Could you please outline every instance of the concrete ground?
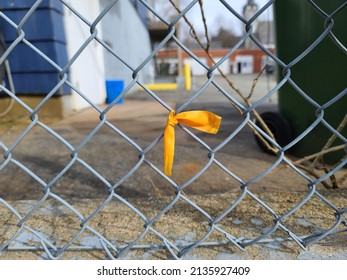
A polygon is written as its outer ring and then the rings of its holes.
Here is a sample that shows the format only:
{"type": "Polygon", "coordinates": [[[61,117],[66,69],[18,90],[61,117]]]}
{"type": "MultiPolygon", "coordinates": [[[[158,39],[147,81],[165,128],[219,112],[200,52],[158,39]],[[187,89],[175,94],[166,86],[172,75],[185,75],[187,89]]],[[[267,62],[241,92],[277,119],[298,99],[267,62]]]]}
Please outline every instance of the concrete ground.
{"type": "MultiPolygon", "coordinates": [[[[331,235],[319,242],[311,245],[305,250],[293,241],[289,240],[285,231],[278,229],[270,238],[278,238],[270,241],[265,237],[265,241],[248,247],[243,251],[233,245],[212,245],[216,242],[227,242],[226,238],[218,231],[214,231],[207,240],[211,245],[198,247],[183,257],[185,259],[317,259],[347,260],[347,231],[331,235]]],[[[106,238],[121,248],[137,238],[144,230],[143,226],[144,221],[124,204],[118,201],[114,200],[87,224],[106,238]]],[[[181,200],[174,208],[153,224],[153,228],[165,236],[170,241],[182,245],[199,240],[209,231],[208,220],[181,200]]],[[[54,241],[54,246],[63,246],[76,234],[80,231],[80,220],[65,207],[51,200],[38,209],[35,214],[28,220],[27,225],[43,233],[44,237],[54,241]]],[[[243,236],[247,239],[252,239],[263,233],[274,225],[269,214],[248,198],[217,225],[234,236],[243,236]]],[[[284,224],[298,235],[308,235],[322,230],[333,225],[335,219],[330,211],[317,199],[313,200],[289,218],[285,219],[284,224]]],[[[68,250],[60,255],[58,259],[104,259],[108,257],[101,248],[100,239],[87,229],[79,237],[68,250]]],[[[137,244],[141,246],[124,252],[120,259],[172,259],[173,257],[161,246],[163,241],[148,230],[147,235],[137,244]],[[146,244],[157,244],[147,249],[146,244]]],[[[15,249],[24,245],[31,246],[40,246],[38,238],[28,230],[23,230],[18,236],[16,241],[11,244],[13,249],[0,254],[0,259],[47,259],[47,254],[42,250],[23,250],[15,249]]],[[[234,193],[200,196],[188,196],[213,217],[218,215],[238,196],[234,193]]],[[[303,194],[295,192],[273,192],[259,195],[263,200],[271,201],[271,207],[280,212],[292,205],[294,201],[301,199],[303,194]]],[[[158,199],[128,199],[148,217],[152,217],[160,211],[170,202],[171,198],[166,197],[158,199]]],[[[2,241],[15,233],[17,220],[1,207],[1,216],[6,217],[6,223],[2,227],[2,241]]],[[[94,199],[80,200],[72,204],[84,215],[88,216],[102,201],[94,199]]],[[[323,193],[337,205],[344,205],[347,196],[346,192],[323,193]]],[[[35,201],[16,201],[10,203],[20,212],[28,211],[35,205],[35,201]]],[[[343,225],[338,228],[343,230],[343,225]]]]}
{"type": "MultiPolygon", "coordinates": [[[[243,252],[233,245],[214,246],[216,242],[228,242],[224,235],[214,230],[206,240],[210,245],[197,248],[183,257],[189,259],[347,259],[346,225],[339,224],[335,230],[343,232],[330,235],[304,250],[293,241],[287,240],[288,235],[281,227],[263,242],[247,247],[243,252]]],[[[162,134],[169,111],[143,92],[128,94],[123,104],[113,107],[107,115],[107,119],[143,149],[162,134]]],[[[138,152],[131,144],[109,127],[103,126],[78,153],[79,158],[87,163],[112,184],[121,179],[138,160],[138,152]]],[[[26,215],[44,195],[40,184],[14,164],[8,164],[0,172],[0,191],[1,195],[0,212],[2,219],[0,225],[0,246],[18,231],[18,218],[9,211],[6,203],[10,203],[22,216],[26,215]]],[[[33,171],[45,182],[50,182],[71,160],[71,151],[42,127],[36,126],[20,143],[13,152],[13,157],[33,171]]],[[[176,198],[174,188],[145,163],[140,168],[117,188],[117,194],[140,210],[146,218],[152,219],[176,198]]],[[[214,219],[220,215],[233,204],[242,193],[238,182],[214,164],[184,190],[185,197],[196,204],[214,219]]],[[[75,162],[63,176],[52,185],[51,192],[64,199],[86,218],[109,196],[105,183],[82,164],[75,162]]],[[[303,199],[309,193],[306,180],[286,165],[281,164],[270,173],[250,185],[249,189],[279,215],[283,215],[303,199]]],[[[252,180],[275,162],[276,157],[266,154],[259,149],[250,130],[246,127],[215,155],[220,162],[245,182],[252,180]]],[[[169,211],[153,224],[153,228],[172,242],[182,246],[201,239],[210,229],[208,219],[181,198],[169,211]]],[[[80,231],[81,219],[52,196],[47,199],[26,222],[27,226],[40,232],[56,246],[63,246],[80,231]]],[[[130,243],[143,233],[144,220],[124,203],[115,198],[87,224],[120,247],[130,243]]],[[[218,223],[219,227],[234,236],[251,240],[272,228],[274,216],[247,194],[242,202],[218,223]]],[[[316,194],[309,201],[283,221],[286,227],[299,236],[306,236],[328,230],[337,220],[331,207],[316,194]]],[[[215,136],[196,134],[209,145],[214,148],[230,135],[243,121],[242,117],[212,85],[184,110],[199,109],[209,110],[222,116],[223,120],[219,133],[215,136]]],[[[176,130],[176,150],[173,179],[181,186],[205,165],[208,160],[206,150],[181,131],[176,130]]],[[[49,126],[76,148],[100,122],[99,115],[94,109],[89,108],[59,121],[49,122],[49,126]]],[[[60,259],[107,259],[98,239],[90,230],[85,230],[73,243],[73,247],[62,254],[60,259]]],[[[0,259],[39,259],[48,257],[42,250],[19,250],[23,246],[37,246],[39,241],[29,229],[23,229],[11,245],[11,249],[0,254],[0,259]]],[[[124,259],[165,259],[173,257],[162,247],[147,248],[146,244],[162,244],[162,240],[149,231],[139,243],[141,248],[128,250],[120,257],[124,259]]],[[[346,183],[341,189],[327,190],[322,185],[316,186],[320,194],[341,210],[346,208],[347,188],[346,183]]],[[[9,147],[27,125],[24,120],[23,124],[8,123],[1,126],[1,141],[9,147]]],[[[173,108],[177,108],[190,98],[191,92],[158,92],[158,96],[173,108]]],[[[162,168],[163,146],[161,141],[146,154],[146,159],[160,169],[162,168]]],[[[273,78],[263,77],[258,83],[252,99],[256,101],[274,85],[273,78]]],[[[235,76],[235,85],[245,92],[249,92],[254,76],[235,76]]],[[[260,111],[277,110],[277,100],[274,96],[259,107],[260,111]]],[[[201,86],[206,79],[200,77],[195,80],[195,88],[201,86]]],[[[344,177],[346,170],[336,173],[337,179],[344,177]]],[[[226,88],[225,81],[217,80],[226,88]]]]}

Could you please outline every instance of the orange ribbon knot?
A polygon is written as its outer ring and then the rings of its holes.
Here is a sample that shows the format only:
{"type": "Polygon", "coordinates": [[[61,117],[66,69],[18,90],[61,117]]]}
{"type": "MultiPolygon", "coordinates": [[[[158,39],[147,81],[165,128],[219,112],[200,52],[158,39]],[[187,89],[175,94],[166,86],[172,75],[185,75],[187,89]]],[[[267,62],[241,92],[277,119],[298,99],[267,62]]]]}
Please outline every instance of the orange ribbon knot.
{"type": "Polygon", "coordinates": [[[167,121],[167,125],[164,134],[164,173],[168,176],[172,176],[172,168],[174,159],[175,139],[175,134],[174,127],[179,123],[196,129],[208,133],[213,134],[217,133],[221,123],[221,117],[213,113],[206,111],[190,111],[182,112],[176,115],[174,110],[172,110],[169,115],[167,121]]]}

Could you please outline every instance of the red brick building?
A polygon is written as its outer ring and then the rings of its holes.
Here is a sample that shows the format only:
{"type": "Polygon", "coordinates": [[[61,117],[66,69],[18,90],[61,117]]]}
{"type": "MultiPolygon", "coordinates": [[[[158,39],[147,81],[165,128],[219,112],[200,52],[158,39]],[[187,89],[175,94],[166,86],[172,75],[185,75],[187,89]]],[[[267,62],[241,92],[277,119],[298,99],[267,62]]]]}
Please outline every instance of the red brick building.
{"type": "MultiPolygon", "coordinates": [[[[265,64],[269,57],[260,49],[237,49],[221,64],[220,69],[226,74],[239,73],[243,74],[258,73],[265,64]]],[[[177,50],[173,49],[161,50],[156,56],[157,60],[157,64],[164,63],[173,64],[177,65],[178,59],[177,50]]],[[[206,69],[184,51],[182,53],[183,63],[189,63],[192,69],[193,75],[202,75],[206,74],[206,69]]],[[[213,67],[213,62],[203,50],[191,50],[194,55],[198,57],[200,61],[209,67],[213,67]]],[[[216,63],[218,61],[228,54],[229,49],[211,49],[210,52],[216,63]]],[[[273,53],[274,53],[273,47],[268,49],[273,53]]]]}

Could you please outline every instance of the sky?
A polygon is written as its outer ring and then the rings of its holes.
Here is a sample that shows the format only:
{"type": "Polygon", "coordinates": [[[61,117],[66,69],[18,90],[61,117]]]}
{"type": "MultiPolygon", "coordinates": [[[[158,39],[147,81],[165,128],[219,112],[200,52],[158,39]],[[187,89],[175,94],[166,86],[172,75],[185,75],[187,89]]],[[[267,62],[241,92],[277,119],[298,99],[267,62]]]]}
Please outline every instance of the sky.
{"type": "MultiPolygon", "coordinates": [[[[239,20],[222,4],[216,0],[203,0],[204,5],[205,15],[210,33],[212,34],[217,32],[221,26],[222,26],[228,29],[232,29],[237,35],[241,34],[243,30],[243,26],[239,20]]],[[[203,26],[201,22],[201,16],[200,11],[197,6],[196,9],[194,7],[189,14],[189,18],[194,24],[197,30],[203,31],[203,26]]],[[[244,6],[247,2],[247,0],[227,0],[228,4],[241,14],[244,6]]],[[[266,20],[273,20],[272,9],[268,9],[262,14],[261,19],[266,20]]],[[[269,0],[255,0],[255,3],[258,4],[259,8],[263,7],[269,0]]],[[[188,1],[180,0],[183,2],[187,2],[188,1]]]]}

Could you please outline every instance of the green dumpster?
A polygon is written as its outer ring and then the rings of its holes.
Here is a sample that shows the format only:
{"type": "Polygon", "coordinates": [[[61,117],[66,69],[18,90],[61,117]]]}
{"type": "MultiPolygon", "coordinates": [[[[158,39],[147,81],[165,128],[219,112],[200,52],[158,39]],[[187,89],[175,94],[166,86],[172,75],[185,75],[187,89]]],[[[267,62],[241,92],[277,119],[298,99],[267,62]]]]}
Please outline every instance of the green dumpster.
{"type": "MultiPolygon", "coordinates": [[[[310,52],[291,68],[291,78],[307,95],[320,105],[324,104],[346,89],[347,83],[347,54],[338,47],[328,35],[310,52]]],[[[299,0],[277,0],[274,5],[277,44],[276,45],[277,55],[284,63],[288,64],[302,54],[325,30],[325,17],[318,13],[307,1],[299,0]]],[[[279,112],[289,122],[294,138],[302,134],[317,118],[315,113],[317,108],[311,104],[290,84],[286,83],[279,91],[279,112]]],[[[318,152],[322,149],[332,134],[323,124],[320,124],[288,151],[296,156],[301,157],[318,152]]],[[[324,111],[324,118],[332,127],[337,128],[347,113],[347,94],[324,111]]],[[[338,40],[346,47],[347,43],[347,6],[333,17],[334,25],[332,31],[338,40]]],[[[344,0],[315,0],[316,4],[329,15],[344,3],[344,0]]],[[[345,153],[343,149],[337,152],[327,154],[323,159],[328,163],[337,163],[345,153]]],[[[336,139],[332,146],[344,144],[341,140],[336,139]]],[[[347,138],[347,126],[340,133],[347,138]]],[[[279,80],[283,79],[282,69],[279,69],[279,80]]]]}

